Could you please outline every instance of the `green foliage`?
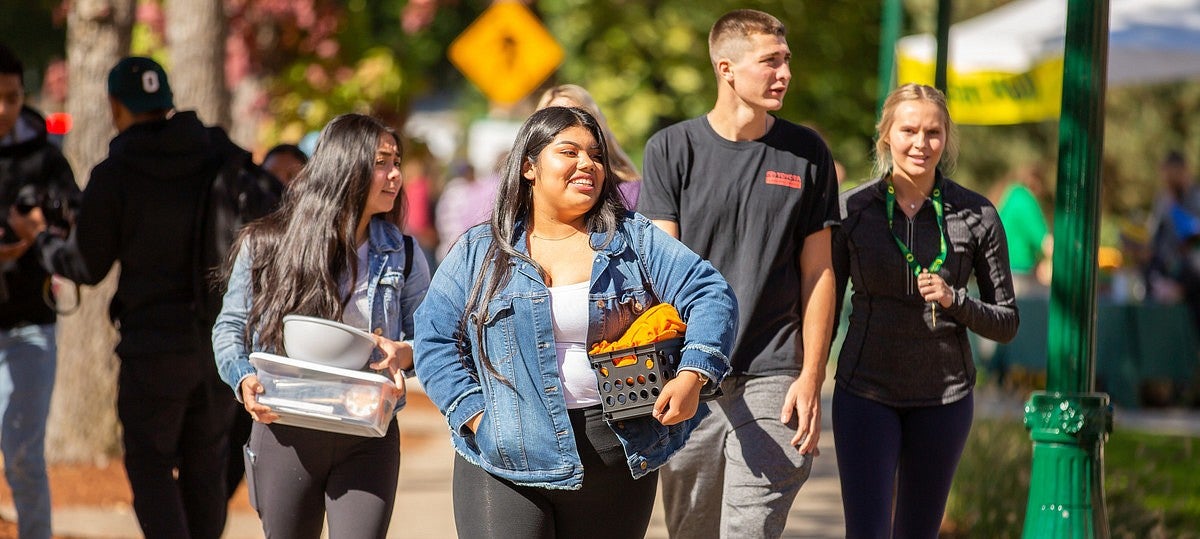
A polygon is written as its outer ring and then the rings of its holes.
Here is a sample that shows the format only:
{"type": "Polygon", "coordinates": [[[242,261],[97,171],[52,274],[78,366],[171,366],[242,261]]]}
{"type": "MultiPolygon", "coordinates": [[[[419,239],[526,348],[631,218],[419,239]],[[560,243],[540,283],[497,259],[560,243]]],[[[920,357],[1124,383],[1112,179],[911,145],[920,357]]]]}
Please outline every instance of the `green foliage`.
{"type": "Polygon", "coordinates": [[[65,57],[66,25],[61,16],[55,13],[62,2],[61,0],[21,0],[23,1],[0,2],[0,41],[10,48],[21,60],[26,70],[25,80],[27,92],[34,93],[39,90],[42,76],[41,70],[53,60],[65,57]]]}
{"type": "Polygon", "coordinates": [[[1107,467],[1106,490],[1109,496],[1110,520],[1113,524],[1113,537],[1141,538],[1146,537],[1200,538],[1200,439],[1175,436],[1144,435],[1127,431],[1116,431],[1105,446],[1107,467]],[[1136,507],[1142,510],[1129,510],[1136,507]]]}
{"type": "Polygon", "coordinates": [[[1023,426],[1013,420],[975,420],[956,473],[947,510],[948,519],[953,522],[956,535],[963,537],[1019,537],[1024,518],[1025,508],[1030,483],[1031,441],[1023,426]]]}
{"type": "MultiPolygon", "coordinates": [[[[1111,534],[1115,538],[1198,538],[1200,532],[1200,438],[1147,434],[1121,428],[1118,415],[1118,427],[1104,446],[1106,505],[1111,534]]],[[[948,520],[952,523],[953,537],[1021,537],[1029,491],[1032,444],[1028,433],[1018,421],[1009,419],[978,419],[975,423],[957,471],[947,511],[948,520]]]]}

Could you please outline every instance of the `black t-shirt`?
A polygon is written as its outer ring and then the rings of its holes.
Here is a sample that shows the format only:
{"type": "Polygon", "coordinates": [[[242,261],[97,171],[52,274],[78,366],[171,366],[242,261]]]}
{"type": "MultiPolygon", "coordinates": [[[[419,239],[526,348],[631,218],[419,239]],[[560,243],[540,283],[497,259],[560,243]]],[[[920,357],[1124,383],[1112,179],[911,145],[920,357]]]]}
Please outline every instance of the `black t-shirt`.
{"type": "Polygon", "coordinates": [[[740,317],[732,359],[733,373],[757,375],[797,373],[802,363],[800,255],[806,236],[838,222],[837,187],[832,156],[823,140],[813,130],[777,118],[766,136],[754,141],[733,142],[718,136],[704,116],[663,128],[648,141],[644,158],[644,179],[637,210],[652,219],[676,221],[679,225],[680,240],[719,269],[737,294],[740,317]]]}

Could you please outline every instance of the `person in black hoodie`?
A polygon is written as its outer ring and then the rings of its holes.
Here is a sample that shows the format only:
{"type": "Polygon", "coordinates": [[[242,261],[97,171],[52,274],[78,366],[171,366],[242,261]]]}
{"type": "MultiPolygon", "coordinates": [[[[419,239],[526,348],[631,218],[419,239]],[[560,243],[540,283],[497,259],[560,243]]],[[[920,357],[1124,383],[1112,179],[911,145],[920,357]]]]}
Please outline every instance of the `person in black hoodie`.
{"type": "Polygon", "coordinates": [[[121,272],[109,314],[120,330],[119,358],[118,416],[122,423],[126,467],[138,521],[146,538],[218,538],[226,521],[225,475],[228,431],[235,402],[218,377],[211,350],[211,328],[204,325],[196,312],[194,223],[199,201],[219,168],[241,152],[220,127],[206,127],[192,111],[175,112],[170,85],[162,67],[149,58],[127,57],[118,62],[108,75],[108,90],[113,122],[119,133],[111,142],[109,156],[92,170],[72,234],[66,241],[41,232],[37,217],[10,219],[25,237],[33,236],[45,266],[83,284],[97,284],[117,261],[121,272]]]}
{"type": "MultiPolygon", "coordinates": [[[[0,219],[0,394],[0,414],[3,418],[0,443],[3,453],[5,475],[12,491],[18,518],[18,533],[21,538],[49,538],[51,534],[51,499],[44,455],[45,430],[56,370],[55,313],[50,292],[50,274],[41,267],[30,241],[18,237],[13,230],[4,225],[6,219],[0,219]]],[[[68,201],[78,196],[79,191],[69,164],[57,147],[48,140],[44,119],[38,112],[24,104],[23,65],[10,49],[0,44],[0,214],[30,212],[35,206],[46,206],[48,213],[61,215],[68,201]]]]}

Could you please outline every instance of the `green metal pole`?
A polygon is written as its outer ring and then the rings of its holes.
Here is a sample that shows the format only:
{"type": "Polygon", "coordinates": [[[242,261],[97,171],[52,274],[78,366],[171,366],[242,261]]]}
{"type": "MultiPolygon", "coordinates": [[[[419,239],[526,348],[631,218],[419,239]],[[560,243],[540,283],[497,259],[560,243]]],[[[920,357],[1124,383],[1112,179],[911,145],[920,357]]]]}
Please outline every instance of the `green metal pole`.
{"type": "Polygon", "coordinates": [[[877,102],[876,119],[881,115],[884,102],[894,85],[895,81],[896,44],[899,39],[903,20],[903,0],[882,0],[882,7],[880,37],[877,102]]]}
{"type": "Polygon", "coordinates": [[[947,81],[949,42],[949,36],[952,19],[952,0],[938,0],[938,8],[936,33],[937,39],[937,52],[935,76],[935,87],[946,94],[948,86],[947,81]]]}
{"type": "Polygon", "coordinates": [[[1109,0],[1069,0],[1065,44],[1062,109],[1059,128],[1059,158],[1051,298],[1048,334],[1049,362],[1046,392],[1035,392],[1025,406],[1025,422],[1033,441],[1032,478],[1024,528],[1025,538],[1106,538],[1109,534],[1103,487],[1103,445],[1112,429],[1112,411],[1107,394],[1094,393],[1096,294],[1096,264],[1101,166],[1103,143],[1109,0]]]}

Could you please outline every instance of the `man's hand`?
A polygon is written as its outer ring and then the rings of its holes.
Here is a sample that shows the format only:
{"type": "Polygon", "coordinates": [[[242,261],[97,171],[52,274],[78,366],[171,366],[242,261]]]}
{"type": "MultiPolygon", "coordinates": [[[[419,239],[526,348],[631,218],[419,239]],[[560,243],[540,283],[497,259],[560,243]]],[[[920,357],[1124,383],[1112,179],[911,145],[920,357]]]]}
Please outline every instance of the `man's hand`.
{"type": "Polygon", "coordinates": [[[7,223],[19,239],[26,242],[33,243],[41,232],[46,230],[47,226],[42,210],[37,207],[32,208],[28,213],[22,214],[13,207],[9,210],[7,223]]]}
{"type": "Polygon", "coordinates": [[[820,437],[821,421],[820,380],[813,376],[806,376],[803,372],[790,386],[786,395],[781,411],[780,421],[786,424],[796,417],[798,421],[797,431],[790,443],[802,454],[810,454],[814,456],[819,456],[818,442],[820,437]]]}

